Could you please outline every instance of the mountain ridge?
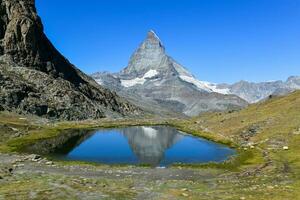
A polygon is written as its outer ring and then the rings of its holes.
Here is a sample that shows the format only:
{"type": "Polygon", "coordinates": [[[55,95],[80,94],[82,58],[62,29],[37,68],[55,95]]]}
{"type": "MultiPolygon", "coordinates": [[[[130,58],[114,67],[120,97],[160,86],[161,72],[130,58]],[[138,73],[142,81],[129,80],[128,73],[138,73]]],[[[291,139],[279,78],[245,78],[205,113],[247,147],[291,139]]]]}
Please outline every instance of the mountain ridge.
{"type": "MultiPolygon", "coordinates": [[[[225,86],[226,88],[227,87],[230,93],[235,94],[246,100],[250,103],[256,103],[265,99],[272,95],[275,96],[281,95],[285,95],[294,91],[300,89],[300,76],[290,76],[286,81],[278,80],[279,81],[274,81],[258,82],[258,83],[246,81],[240,81],[231,85],[229,85],[225,86]]],[[[224,86],[220,86],[220,87],[224,87],[224,86]]]]}

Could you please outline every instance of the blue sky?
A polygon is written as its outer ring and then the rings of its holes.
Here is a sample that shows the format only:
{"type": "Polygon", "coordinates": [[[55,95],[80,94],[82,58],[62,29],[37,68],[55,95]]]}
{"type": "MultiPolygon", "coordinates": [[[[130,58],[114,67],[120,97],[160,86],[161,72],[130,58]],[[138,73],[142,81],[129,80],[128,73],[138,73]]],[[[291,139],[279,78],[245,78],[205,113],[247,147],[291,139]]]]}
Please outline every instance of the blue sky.
{"type": "Polygon", "coordinates": [[[126,66],[131,54],[144,39],[148,30],[154,29],[166,47],[168,54],[191,71],[198,79],[219,83],[223,82],[232,83],[243,79],[256,82],[283,79],[291,75],[300,75],[300,0],[87,0],[83,1],[71,0],[36,0],[38,12],[43,21],[46,34],[58,49],[74,64],[86,73],[91,73],[97,71],[108,71],[117,72],[126,66]]]}

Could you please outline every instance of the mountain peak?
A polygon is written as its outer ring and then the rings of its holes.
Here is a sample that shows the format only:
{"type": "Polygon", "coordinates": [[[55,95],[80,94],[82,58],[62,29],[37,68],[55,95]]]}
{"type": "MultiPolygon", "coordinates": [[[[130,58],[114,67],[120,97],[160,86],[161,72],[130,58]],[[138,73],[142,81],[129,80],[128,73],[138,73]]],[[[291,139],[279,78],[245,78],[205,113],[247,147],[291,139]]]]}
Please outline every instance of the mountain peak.
{"type": "Polygon", "coordinates": [[[160,39],[157,34],[156,34],[154,30],[150,30],[149,32],[148,30],[147,39],[154,39],[160,41],[160,39]]]}
{"type": "Polygon", "coordinates": [[[164,50],[164,47],[160,39],[156,33],[154,32],[156,31],[151,30],[149,32],[148,30],[147,36],[145,40],[142,45],[143,46],[151,46],[151,48],[159,48],[164,50]]]}
{"type": "Polygon", "coordinates": [[[146,38],[134,53],[131,57],[128,65],[122,72],[123,75],[138,76],[144,75],[144,74],[150,70],[157,70],[168,67],[169,66],[162,66],[162,64],[165,64],[168,59],[168,57],[165,52],[165,48],[156,33],[152,30],[149,30],[146,38]]]}

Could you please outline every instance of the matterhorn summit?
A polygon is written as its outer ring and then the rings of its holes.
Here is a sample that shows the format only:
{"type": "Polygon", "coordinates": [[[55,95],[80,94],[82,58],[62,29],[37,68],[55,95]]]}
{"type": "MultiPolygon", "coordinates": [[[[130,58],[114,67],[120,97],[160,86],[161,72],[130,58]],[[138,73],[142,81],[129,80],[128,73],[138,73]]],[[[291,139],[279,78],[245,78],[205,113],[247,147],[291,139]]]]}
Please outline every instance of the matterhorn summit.
{"type": "Polygon", "coordinates": [[[106,73],[96,73],[91,76],[101,85],[115,91],[120,95],[126,97],[139,106],[147,110],[151,109],[154,113],[181,113],[190,116],[194,116],[200,113],[209,111],[233,109],[238,109],[247,105],[247,102],[234,95],[229,95],[229,90],[226,88],[219,88],[218,85],[198,80],[184,67],[166,53],[166,49],[157,34],[151,29],[147,34],[146,38],[132,55],[129,61],[128,66],[119,73],[112,74],[106,73]]]}
{"type": "Polygon", "coordinates": [[[134,53],[131,57],[128,65],[121,73],[121,74],[126,75],[140,75],[143,73],[145,73],[150,70],[162,70],[163,68],[168,68],[168,66],[162,66],[162,65],[168,63],[166,62],[168,58],[166,54],[165,53],[165,49],[162,43],[159,38],[153,30],[149,31],[145,40],[144,41],[134,53]]]}

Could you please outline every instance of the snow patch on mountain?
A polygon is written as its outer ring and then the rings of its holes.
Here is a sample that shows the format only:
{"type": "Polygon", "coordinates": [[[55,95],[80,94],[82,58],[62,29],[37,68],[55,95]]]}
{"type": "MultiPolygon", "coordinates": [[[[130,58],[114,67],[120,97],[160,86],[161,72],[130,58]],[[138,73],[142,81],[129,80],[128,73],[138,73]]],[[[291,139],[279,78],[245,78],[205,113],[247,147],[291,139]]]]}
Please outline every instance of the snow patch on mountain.
{"type": "Polygon", "coordinates": [[[230,93],[229,89],[218,89],[216,84],[210,83],[211,82],[200,81],[195,78],[191,76],[179,75],[180,79],[186,82],[191,83],[197,87],[198,89],[207,91],[208,92],[214,92],[224,94],[228,94],[230,93]]]}
{"type": "Polygon", "coordinates": [[[121,82],[122,86],[126,87],[129,88],[127,87],[132,87],[138,84],[142,85],[148,80],[146,79],[150,79],[154,77],[159,74],[157,70],[152,70],[152,69],[150,70],[146,73],[145,73],[143,77],[139,78],[139,77],[134,79],[128,80],[121,80],[121,82]]]}
{"type": "Polygon", "coordinates": [[[103,83],[102,79],[99,78],[94,80],[100,85],[104,84],[103,83]]]}

